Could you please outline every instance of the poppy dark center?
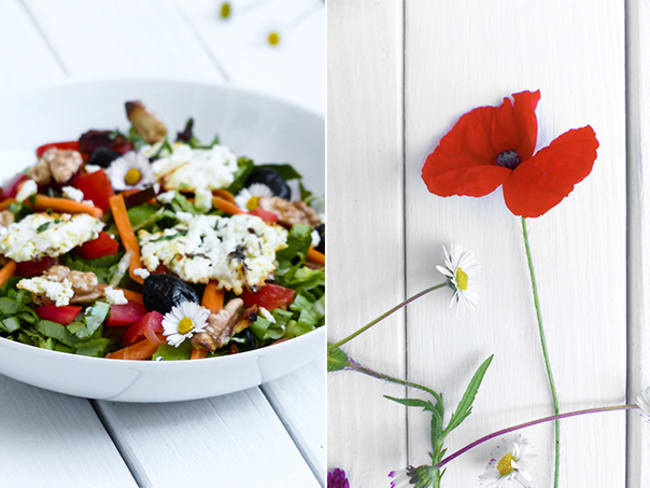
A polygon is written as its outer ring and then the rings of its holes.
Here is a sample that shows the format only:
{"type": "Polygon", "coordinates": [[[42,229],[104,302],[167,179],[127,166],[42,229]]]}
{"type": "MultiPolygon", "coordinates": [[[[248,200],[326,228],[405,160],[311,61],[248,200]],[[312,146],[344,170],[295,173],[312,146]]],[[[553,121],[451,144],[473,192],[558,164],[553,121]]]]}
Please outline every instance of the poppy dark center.
{"type": "Polygon", "coordinates": [[[497,155],[496,161],[499,166],[505,167],[511,169],[515,168],[520,164],[521,160],[518,154],[515,150],[506,150],[497,155]]]}

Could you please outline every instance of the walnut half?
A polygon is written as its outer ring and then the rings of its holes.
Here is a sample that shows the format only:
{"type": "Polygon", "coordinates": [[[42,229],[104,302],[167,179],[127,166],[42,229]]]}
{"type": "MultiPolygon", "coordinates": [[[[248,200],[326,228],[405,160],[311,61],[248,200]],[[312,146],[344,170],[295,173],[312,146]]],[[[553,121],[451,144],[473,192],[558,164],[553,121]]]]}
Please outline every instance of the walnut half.
{"type": "Polygon", "coordinates": [[[197,334],[192,339],[192,344],[196,347],[201,347],[212,352],[228,343],[233,333],[233,330],[239,319],[239,313],[243,307],[244,303],[241,298],[234,298],[227,303],[225,307],[217,312],[210,315],[205,331],[197,334]]]}
{"type": "Polygon", "coordinates": [[[70,302],[73,303],[85,303],[94,301],[101,297],[102,293],[99,288],[97,276],[92,272],[71,271],[68,267],[61,265],[54,265],[46,271],[45,276],[52,281],[62,282],[66,277],[73,287],[74,294],[70,302]]]}
{"type": "Polygon", "coordinates": [[[166,126],[151,113],[150,113],[140,101],[129,101],[125,105],[127,117],[135,130],[148,144],[152,144],[162,140],[167,133],[166,126]]]}
{"type": "Polygon", "coordinates": [[[268,196],[258,198],[258,206],[264,210],[277,214],[279,223],[283,225],[290,226],[298,224],[304,224],[316,227],[322,223],[320,218],[313,208],[301,201],[289,201],[276,196],[268,197],[268,196]]]}

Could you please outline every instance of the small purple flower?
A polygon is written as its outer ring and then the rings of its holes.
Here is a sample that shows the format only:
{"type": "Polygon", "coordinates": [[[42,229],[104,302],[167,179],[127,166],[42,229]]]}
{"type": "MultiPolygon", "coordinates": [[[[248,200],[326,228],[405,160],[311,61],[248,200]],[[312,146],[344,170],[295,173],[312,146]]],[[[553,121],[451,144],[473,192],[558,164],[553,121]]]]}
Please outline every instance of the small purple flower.
{"type": "Polygon", "coordinates": [[[349,482],[344,471],[336,467],[334,470],[328,473],[327,484],[327,488],[350,488],[349,482]]]}

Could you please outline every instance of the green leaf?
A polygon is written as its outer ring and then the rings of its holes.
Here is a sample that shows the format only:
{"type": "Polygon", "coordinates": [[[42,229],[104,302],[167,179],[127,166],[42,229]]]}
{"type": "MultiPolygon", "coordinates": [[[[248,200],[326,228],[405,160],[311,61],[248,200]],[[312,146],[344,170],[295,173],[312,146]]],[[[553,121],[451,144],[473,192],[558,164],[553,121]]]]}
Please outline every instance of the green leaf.
{"type": "Polygon", "coordinates": [[[110,310],[110,305],[107,303],[102,301],[98,301],[93,304],[93,306],[86,309],[83,315],[83,322],[80,327],[78,322],[73,322],[67,326],[67,330],[78,338],[81,339],[89,339],[99,329],[107,317],[110,310]]]}
{"type": "Polygon", "coordinates": [[[16,316],[12,316],[5,319],[0,323],[0,327],[2,327],[7,333],[12,333],[21,328],[20,320],[16,316]]]}
{"type": "Polygon", "coordinates": [[[386,395],[384,395],[384,398],[388,399],[401,404],[408,407],[422,407],[425,411],[429,411],[433,412],[435,411],[432,402],[414,398],[401,399],[386,395]]]}
{"type": "Polygon", "coordinates": [[[297,179],[301,179],[302,175],[293,168],[293,166],[285,163],[286,164],[270,164],[256,165],[253,169],[270,169],[276,172],[286,181],[297,179]]]}
{"type": "Polygon", "coordinates": [[[45,336],[56,340],[68,346],[72,346],[74,344],[75,340],[74,336],[62,325],[58,323],[46,320],[41,320],[36,324],[36,328],[39,333],[45,336]]]}
{"type": "Polygon", "coordinates": [[[484,377],[493,359],[494,355],[492,355],[482,363],[472,378],[465,392],[451,418],[444,432],[447,434],[459,426],[471,413],[474,400],[484,377]]]}
{"type": "Polygon", "coordinates": [[[328,343],[327,356],[327,371],[330,372],[342,370],[348,366],[349,362],[347,354],[341,349],[339,347],[331,348],[328,343]]]}
{"type": "Polygon", "coordinates": [[[103,357],[106,353],[106,351],[111,341],[107,338],[99,337],[101,338],[95,338],[75,344],[75,351],[77,354],[94,357],[103,357]]]}
{"type": "Polygon", "coordinates": [[[0,314],[5,315],[13,315],[19,312],[20,306],[16,301],[10,298],[6,297],[0,297],[0,314]]]}
{"type": "Polygon", "coordinates": [[[190,340],[186,340],[177,347],[166,344],[160,345],[151,359],[155,361],[158,360],[186,360],[190,359],[192,350],[192,345],[190,340]]]}
{"type": "Polygon", "coordinates": [[[120,260],[124,254],[122,251],[114,255],[111,255],[89,260],[74,256],[70,253],[60,257],[61,264],[66,266],[73,270],[82,271],[91,271],[96,275],[100,283],[110,283],[114,273],[120,260]]]}

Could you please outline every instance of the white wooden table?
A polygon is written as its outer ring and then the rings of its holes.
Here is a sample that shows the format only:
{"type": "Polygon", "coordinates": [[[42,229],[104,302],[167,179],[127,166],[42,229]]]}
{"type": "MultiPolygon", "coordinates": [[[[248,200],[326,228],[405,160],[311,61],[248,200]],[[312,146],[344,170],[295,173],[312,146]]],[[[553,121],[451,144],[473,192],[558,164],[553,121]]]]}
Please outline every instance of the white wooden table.
{"type": "MultiPolygon", "coordinates": [[[[325,409],[324,364],[319,360],[296,373],[254,389],[202,401],[157,405],[139,405],[89,401],[48,392],[0,376],[0,486],[59,487],[175,487],[179,486],[322,487],[324,476],[325,409]]],[[[251,8],[252,2],[232,0],[233,18],[222,22],[218,15],[219,2],[212,0],[111,0],[106,2],[29,0],[0,0],[0,91],[4,91],[76,77],[85,78],[140,76],[236,83],[263,90],[323,112],[324,106],[324,10],[320,0],[269,0],[251,8]],[[281,43],[276,49],[265,44],[265,37],[271,29],[280,31],[281,43]]]]}
{"type": "MultiPolygon", "coordinates": [[[[650,4],[645,0],[518,1],[438,0],[328,0],[328,186],[346,198],[329,199],[328,231],[338,242],[329,249],[329,288],[329,339],[340,338],[411,294],[440,281],[434,266],[443,262],[441,244],[455,242],[472,251],[483,266],[480,304],[476,312],[456,315],[448,310],[449,291],[432,293],[344,347],[352,357],[369,367],[427,385],[444,393],[448,414],[454,408],[477,365],[491,353],[496,353],[469,419],[447,439],[450,452],[487,433],[506,426],[552,413],[552,404],[541,354],[519,222],[505,207],[501,190],[481,199],[437,197],[428,193],[419,175],[424,159],[461,114],[479,105],[494,105],[515,91],[541,89],[539,146],[545,145],[567,129],[592,124],[601,144],[592,174],[558,207],[528,223],[550,355],[562,410],[632,401],[641,387],[650,383],[648,265],[650,238],[647,222],[650,205],[647,172],[650,161],[650,4]]],[[[383,394],[404,397],[405,389],[351,372],[329,375],[328,466],[347,469],[353,487],[387,486],[389,470],[428,462],[430,416],[382,399],[383,394]]],[[[561,487],[650,487],[650,431],[635,414],[616,413],[570,419],[561,424],[561,487]]],[[[474,487],[488,459],[489,443],[450,463],[443,487],[474,487]]],[[[544,424],[525,431],[538,451],[534,487],[552,487],[552,424],[544,424]]]]}

